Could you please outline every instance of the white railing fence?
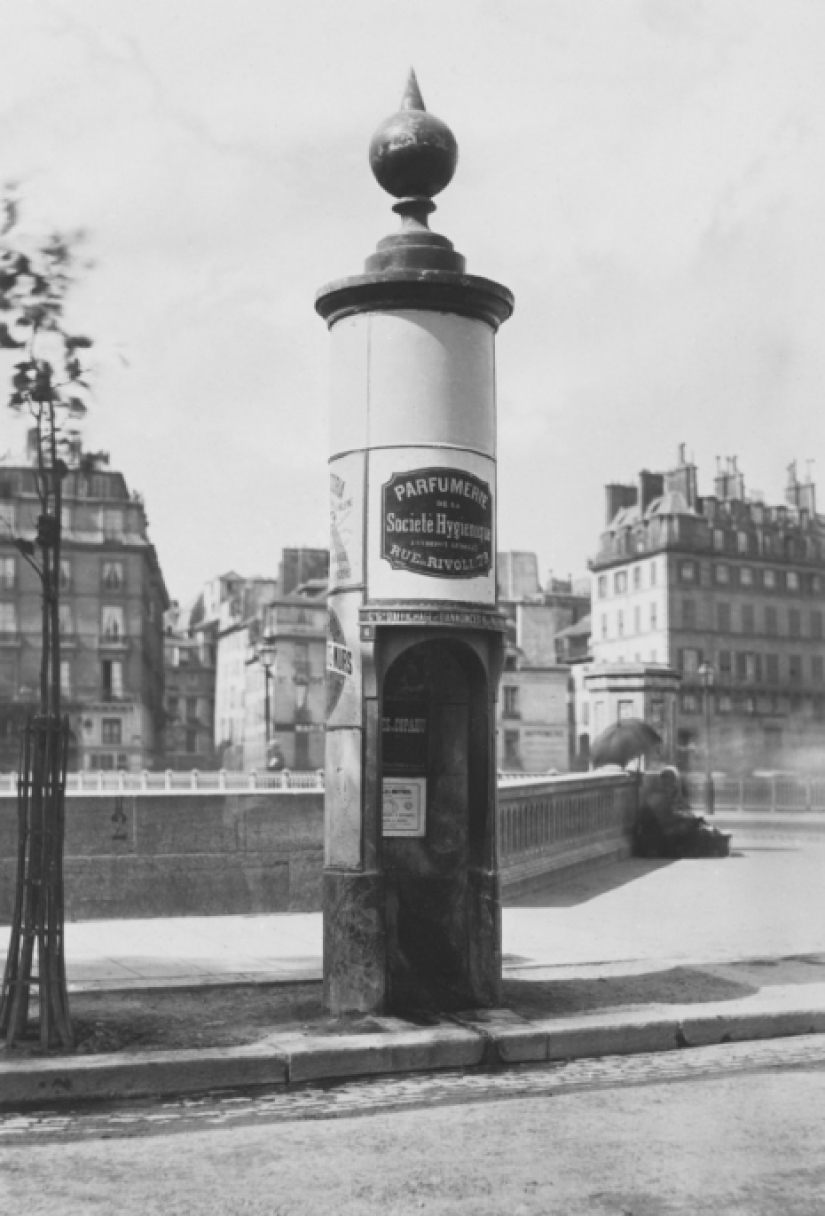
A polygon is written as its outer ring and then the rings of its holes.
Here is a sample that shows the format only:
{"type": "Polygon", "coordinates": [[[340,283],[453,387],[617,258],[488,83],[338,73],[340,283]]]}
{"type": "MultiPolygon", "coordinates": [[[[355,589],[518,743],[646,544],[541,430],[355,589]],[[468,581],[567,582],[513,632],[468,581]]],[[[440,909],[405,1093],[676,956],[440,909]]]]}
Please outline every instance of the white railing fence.
{"type": "MultiPolygon", "coordinates": [[[[734,777],[716,772],[713,777],[716,810],[727,810],[777,812],[825,812],[825,777],[799,776],[787,774],[776,774],[742,777],[734,777]]],[[[705,776],[701,774],[691,774],[687,780],[691,806],[700,811],[704,803],[705,776]]]]}
{"type": "MultiPolygon", "coordinates": [[[[182,772],[169,770],[160,772],[122,772],[97,770],[67,774],[67,794],[97,794],[138,793],[155,794],[203,792],[239,792],[261,790],[287,792],[324,791],[324,771],[237,772],[225,770],[200,772],[196,770],[182,772]]],[[[0,794],[16,794],[18,777],[16,773],[0,774],[0,794]]]]}

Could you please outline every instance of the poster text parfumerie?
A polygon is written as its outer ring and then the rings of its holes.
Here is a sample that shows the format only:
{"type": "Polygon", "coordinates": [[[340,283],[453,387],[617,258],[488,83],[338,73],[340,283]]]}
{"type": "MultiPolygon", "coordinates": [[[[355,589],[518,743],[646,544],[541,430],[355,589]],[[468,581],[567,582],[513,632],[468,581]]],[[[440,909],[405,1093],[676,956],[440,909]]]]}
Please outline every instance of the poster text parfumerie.
{"type": "Polygon", "coordinates": [[[491,572],[493,561],[493,499],[489,484],[466,470],[438,467],[432,467],[396,473],[382,486],[382,556],[395,569],[402,569],[431,577],[452,579],[485,577],[491,572]]]}

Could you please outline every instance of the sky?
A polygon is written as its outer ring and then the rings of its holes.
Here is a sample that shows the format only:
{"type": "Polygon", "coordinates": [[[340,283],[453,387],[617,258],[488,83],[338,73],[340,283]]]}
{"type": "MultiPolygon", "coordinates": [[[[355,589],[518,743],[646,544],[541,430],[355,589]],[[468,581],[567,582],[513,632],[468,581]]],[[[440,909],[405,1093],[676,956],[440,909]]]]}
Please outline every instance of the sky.
{"type": "MultiPolygon", "coordinates": [[[[790,461],[825,482],[825,5],[815,0],[195,0],[0,0],[0,182],[18,181],[30,230],[84,229],[91,265],[72,299],[72,320],[95,339],[95,392],[86,436],[145,498],[153,538],[171,596],[185,601],[218,572],[274,575],[283,545],[327,545],[327,332],[312,303],[322,284],[354,273],[397,221],[366,160],[371,133],[399,104],[409,67],[414,65],[427,108],[450,125],[459,144],[459,168],[430,222],[467,257],[468,271],[501,281],[515,293],[516,311],[498,334],[499,547],[536,551],[542,574],[583,573],[603,525],[603,485],[674,465],[679,442],[699,464],[700,492],[710,492],[715,458],[737,455],[749,489],[781,502],[790,461]]],[[[20,438],[5,413],[0,418],[0,455],[20,438]]]]}

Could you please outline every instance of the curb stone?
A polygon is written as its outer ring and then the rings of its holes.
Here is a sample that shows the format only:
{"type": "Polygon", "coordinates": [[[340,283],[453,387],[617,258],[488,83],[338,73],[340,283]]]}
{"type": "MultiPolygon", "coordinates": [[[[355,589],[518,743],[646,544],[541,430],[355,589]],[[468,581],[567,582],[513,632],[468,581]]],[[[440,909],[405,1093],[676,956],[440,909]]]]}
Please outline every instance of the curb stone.
{"type": "Polygon", "coordinates": [[[220,1049],[116,1053],[94,1056],[57,1057],[0,1062],[0,1109],[70,1102],[199,1093],[210,1090],[282,1086],[416,1072],[525,1064],[671,1051],[714,1044],[825,1033],[825,1007],[806,1008],[785,1003],[779,1009],[725,1010],[717,1006],[680,1007],[678,1013],[648,1009],[614,1011],[610,1014],[528,1020],[505,1008],[460,1014],[425,1028],[414,1028],[394,1018],[374,1019],[382,1029],[363,1034],[329,1035],[274,1034],[258,1045],[220,1049]]]}

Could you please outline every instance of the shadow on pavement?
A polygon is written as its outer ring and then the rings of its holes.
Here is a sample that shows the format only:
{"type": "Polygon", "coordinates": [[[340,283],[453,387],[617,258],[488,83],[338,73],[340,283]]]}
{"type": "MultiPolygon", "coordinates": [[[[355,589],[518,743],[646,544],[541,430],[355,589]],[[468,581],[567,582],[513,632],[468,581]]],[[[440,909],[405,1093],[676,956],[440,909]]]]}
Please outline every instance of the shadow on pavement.
{"type": "Polygon", "coordinates": [[[571,907],[588,901],[608,892],[644,878],[648,875],[675,863],[669,859],[646,859],[634,857],[611,863],[578,875],[550,875],[541,886],[524,893],[511,896],[504,894],[503,903],[505,907],[571,907]]]}
{"type": "Polygon", "coordinates": [[[505,979],[503,987],[503,1005],[528,1018],[588,1013],[618,1007],[641,1005],[682,1005],[741,999],[759,992],[759,985],[727,978],[699,968],[684,966],[642,975],[616,976],[592,979],[533,981],[526,979],[505,979]]]}

